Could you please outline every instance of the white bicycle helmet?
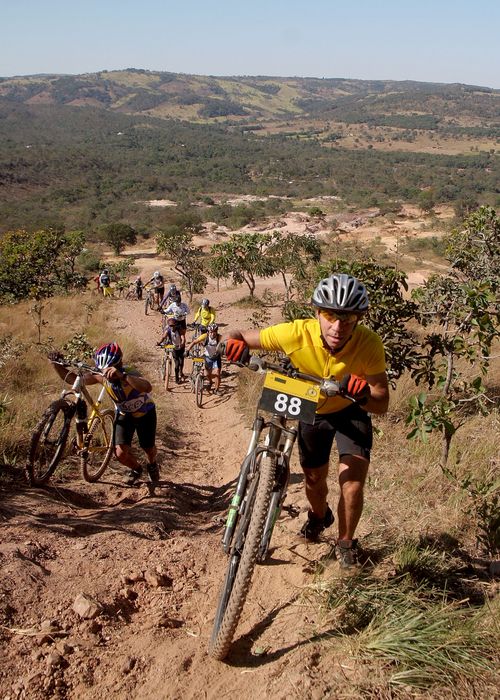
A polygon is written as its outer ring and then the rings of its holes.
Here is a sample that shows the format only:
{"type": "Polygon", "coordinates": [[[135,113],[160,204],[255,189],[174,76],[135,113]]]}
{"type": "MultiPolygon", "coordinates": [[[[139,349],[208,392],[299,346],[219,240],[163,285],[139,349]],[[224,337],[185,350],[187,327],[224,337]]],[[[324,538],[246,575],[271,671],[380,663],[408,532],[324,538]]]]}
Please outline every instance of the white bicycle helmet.
{"type": "Polygon", "coordinates": [[[342,273],[343,274],[335,274],[321,280],[314,291],[312,298],[312,304],[320,308],[334,310],[334,311],[357,312],[362,313],[368,309],[369,304],[367,292],[365,286],[356,278],[350,275],[342,273]]]}
{"type": "Polygon", "coordinates": [[[153,273],[153,277],[156,278],[160,277],[160,273],[159,271],[156,271],[153,273]]]}

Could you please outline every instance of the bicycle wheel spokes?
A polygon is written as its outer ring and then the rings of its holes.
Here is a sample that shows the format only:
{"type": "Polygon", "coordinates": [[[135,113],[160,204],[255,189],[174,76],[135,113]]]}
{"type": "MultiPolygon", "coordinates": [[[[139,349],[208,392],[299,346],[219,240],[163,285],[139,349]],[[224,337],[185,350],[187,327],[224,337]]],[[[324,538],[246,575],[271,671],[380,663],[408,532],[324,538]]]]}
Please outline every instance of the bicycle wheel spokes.
{"type": "Polygon", "coordinates": [[[104,473],[111,459],[113,452],[113,435],[115,415],[113,409],[107,409],[99,415],[94,416],[90,425],[89,430],[85,438],[83,450],[80,455],[82,475],[85,480],[92,483],[97,481],[104,473]]]}
{"type": "Polygon", "coordinates": [[[275,463],[275,457],[266,454],[261,460],[260,469],[254,476],[251,483],[258,479],[255,488],[255,500],[253,504],[249,501],[246,511],[248,515],[238,527],[235,536],[235,541],[225,579],[223,584],[208,650],[211,656],[220,660],[224,659],[227,654],[242,611],[256,563],[274,481],[275,463]]]}
{"type": "Polygon", "coordinates": [[[69,432],[71,421],[74,411],[69,403],[62,400],[53,403],[44,414],[32,435],[26,471],[29,483],[35,486],[41,486],[47,481],[54,471],[63,455],[69,432]]]}

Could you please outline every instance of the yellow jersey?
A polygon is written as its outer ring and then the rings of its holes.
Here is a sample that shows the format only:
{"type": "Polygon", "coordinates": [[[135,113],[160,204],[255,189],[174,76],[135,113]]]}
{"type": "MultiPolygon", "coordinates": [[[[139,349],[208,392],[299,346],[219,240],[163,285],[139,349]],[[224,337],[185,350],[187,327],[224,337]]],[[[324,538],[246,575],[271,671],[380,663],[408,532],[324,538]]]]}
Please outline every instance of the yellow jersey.
{"type": "MultiPolygon", "coordinates": [[[[385,354],[381,339],[375,332],[362,325],[357,325],[349,341],[337,352],[329,350],[322,338],[319,321],[315,319],[307,319],[274,325],[260,331],[260,343],[263,348],[270,351],[281,351],[287,355],[298,370],[322,378],[334,378],[339,381],[345,374],[354,374],[363,378],[367,376],[383,373],[386,369],[385,354]]],[[[316,412],[320,414],[333,413],[351,405],[350,401],[338,396],[328,397],[322,395],[316,412]]]]}
{"type": "Polygon", "coordinates": [[[196,313],[194,318],[194,322],[197,322],[206,327],[208,327],[209,324],[214,323],[216,315],[214,310],[210,307],[204,307],[200,306],[196,313]]]}

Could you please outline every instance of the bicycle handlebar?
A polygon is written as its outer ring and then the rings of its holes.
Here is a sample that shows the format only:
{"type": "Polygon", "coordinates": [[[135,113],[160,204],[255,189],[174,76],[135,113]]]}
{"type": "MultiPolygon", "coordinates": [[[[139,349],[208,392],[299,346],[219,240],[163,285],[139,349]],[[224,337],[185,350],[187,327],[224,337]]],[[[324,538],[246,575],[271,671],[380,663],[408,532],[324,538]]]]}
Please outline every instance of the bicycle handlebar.
{"type": "MultiPolygon", "coordinates": [[[[339,383],[335,380],[331,378],[322,378],[298,371],[290,362],[287,367],[282,364],[273,363],[269,362],[258,356],[253,355],[247,367],[254,372],[264,372],[271,370],[292,378],[301,379],[312,382],[319,385],[322,393],[329,397],[341,394],[339,387],[339,383]]],[[[350,397],[343,397],[353,401],[350,397]]]]}
{"type": "Polygon", "coordinates": [[[52,364],[57,364],[67,369],[79,370],[80,372],[84,370],[93,374],[102,375],[103,377],[103,372],[91,366],[79,361],[77,362],[71,362],[59,360],[51,360],[52,364]]]}

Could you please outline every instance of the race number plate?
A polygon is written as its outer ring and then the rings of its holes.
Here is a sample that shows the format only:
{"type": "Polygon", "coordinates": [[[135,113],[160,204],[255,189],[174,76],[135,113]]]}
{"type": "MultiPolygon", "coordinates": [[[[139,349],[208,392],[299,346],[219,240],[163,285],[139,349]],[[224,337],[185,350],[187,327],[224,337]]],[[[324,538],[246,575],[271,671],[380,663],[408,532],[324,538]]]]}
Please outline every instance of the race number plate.
{"type": "Polygon", "coordinates": [[[204,358],[202,357],[194,357],[193,356],[192,361],[194,364],[198,363],[202,363],[204,362],[204,358]]]}
{"type": "Polygon", "coordinates": [[[269,371],[266,376],[259,404],[260,408],[287,418],[313,424],[320,393],[319,386],[309,382],[288,377],[269,371]]]}

